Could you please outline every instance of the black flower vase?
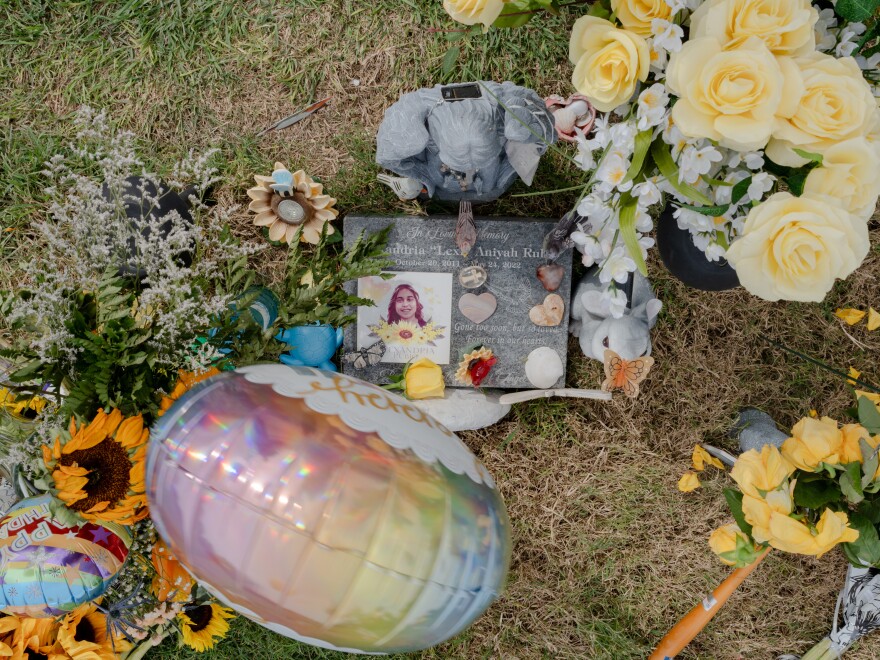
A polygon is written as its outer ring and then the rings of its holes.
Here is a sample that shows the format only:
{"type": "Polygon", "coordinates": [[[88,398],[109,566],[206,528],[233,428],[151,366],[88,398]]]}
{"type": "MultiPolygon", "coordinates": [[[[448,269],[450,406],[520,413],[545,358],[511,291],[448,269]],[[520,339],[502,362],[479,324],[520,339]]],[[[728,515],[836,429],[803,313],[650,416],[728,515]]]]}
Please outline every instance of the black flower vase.
{"type": "Polygon", "coordinates": [[[673,216],[673,206],[667,205],[660,214],[656,235],[658,250],[664,264],[671,274],[689,287],[706,291],[718,291],[732,289],[740,285],[735,269],[724,259],[714,262],[707,259],[702,251],[694,245],[690,232],[679,228],[676,220],[673,216]]]}
{"type": "MultiPolygon", "coordinates": [[[[123,264],[119,266],[118,275],[142,279],[147,275],[143,269],[136,266],[136,240],[134,233],[141,219],[156,218],[167,218],[159,227],[160,236],[167,236],[172,228],[172,218],[169,213],[176,211],[185,224],[192,225],[194,221],[190,209],[190,197],[196,194],[196,189],[191,187],[177,193],[160,180],[157,186],[153,181],[136,176],[126,177],[126,184],[122,193],[125,197],[124,210],[126,217],[132,220],[132,234],[127,246],[127,255],[123,264]],[[154,205],[142,197],[142,191],[151,198],[158,198],[158,203],[154,205]]],[[[188,268],[192,262],[191,248],[176,255],[176,261],[188,268]]],[[[110,190],[105,184],[102,189],[103,198],[110,200],[110,190]]],[[[149,236],[150,228],[142,226],[141,232],[145,236],[149,236]]]]}

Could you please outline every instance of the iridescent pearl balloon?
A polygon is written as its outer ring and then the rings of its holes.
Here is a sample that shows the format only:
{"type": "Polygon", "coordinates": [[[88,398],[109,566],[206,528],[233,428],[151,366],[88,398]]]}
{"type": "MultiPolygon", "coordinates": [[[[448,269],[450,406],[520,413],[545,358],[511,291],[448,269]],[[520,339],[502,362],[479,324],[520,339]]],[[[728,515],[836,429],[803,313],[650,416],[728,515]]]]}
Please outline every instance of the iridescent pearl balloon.
{"type": "Polygon", "coordinates": [[[176,557],[216,596],[246,616],[281,634],[326,648],[358,652],[407,652],[435,645],[464,630],[500,594],[509,565],[510,539],[507,513],[490,475],[457,437],[404,399],[352,377],[303,367],[258,364],[211,378],[181,398],[153,429],[147,467],[147,489],[153,521],[176,557]]]}
{"type": "Polygon", "coordinates": [[[101,596],[121,569],[129,552],[131,537],[126,528],[112,523],[73,522],[69,515],[61,515],[65,505],[48,494],[21,500],[0,520],[0,610],[8,614],[38,618],[62,615],[78,606],[101,596]]]}

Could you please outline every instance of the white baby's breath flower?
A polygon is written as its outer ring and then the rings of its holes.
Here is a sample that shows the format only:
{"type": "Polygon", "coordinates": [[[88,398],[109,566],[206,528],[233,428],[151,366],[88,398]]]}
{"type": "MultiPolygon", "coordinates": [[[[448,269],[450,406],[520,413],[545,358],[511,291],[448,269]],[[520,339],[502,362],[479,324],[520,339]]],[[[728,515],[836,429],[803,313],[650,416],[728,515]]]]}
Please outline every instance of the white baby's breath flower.
{"type": "Polygon", "coordinates": [[[673,217],[677,220],[677,224],[680,229],[695,232],[706,232],[714,230],[714,222],[710,217],[683,207],[680,207],[673,212],[673,217]]]}
{"type": "Polygon", "coordinates": [[[653,227],[653,220],[648,212],[643,207],[637,207],[635,217],[635,229],[638,231],[643,233],[650,232],[653,227]]]}
{"type": "Polygon", "coordinates": [[[624,291],[615,287],[609,287],[602,293],[602,300],[603,306],[608,310],[605,312],[614,318],[622,318],[626,311],[628,302],[626,294],[624,291]]]}
{"type": "Polygon", "coordinates": [[[689,144],[682,152],[679,162],[679,179],[690,184],[696,183],[700,176],[708,174],[711,170],[714,163],[719,163],[722,159],[722,154],[713,146],[707,146],[699,149],[689,144]]]}
{"type": "Polygon", "coordinates": [[[653,35],[654,45],[668,52],[677,52],[681,50],[684,33],[683,29],[679,25],[664,19],[656,18],[651,21],[651,31],[653,35]]]}
{"type": "Polygon", "coordinates": [[[661,124],[666,114],[666,107],[669,101],[669,96],[665,86],[661,83],[656,83],[641,92],[638,98],[637,109],[637,128],[642,131],[661,124]]]}
{"type": "Polygon", "coordinates": [[[859,35],[863,34],[866,28],[864,24],[860,23],[854,22],[841,29],[838,35],[837,44],[835,48],[835,54],[838,58],[851,56],[858,46],[859,35]]]}
{"type": "Polygon", "coordinates": [[[648,39],[649,53],[649,65],[650,71],[654,73],[656,79],[665,79],[665,73],[668,62],[668,54],[666,50],[654,43],[653,39],[648,39]]]}
{"type": "Polygon", "coordinates": [[[576,127],[574,129],[577,148],[578,152],[574,158],[576,164],[582,171],[590,172],[595,169],[596,163],[593,153],[593,149],[590,143],[585,136],[584,132],[580,128],[576,127]]]}

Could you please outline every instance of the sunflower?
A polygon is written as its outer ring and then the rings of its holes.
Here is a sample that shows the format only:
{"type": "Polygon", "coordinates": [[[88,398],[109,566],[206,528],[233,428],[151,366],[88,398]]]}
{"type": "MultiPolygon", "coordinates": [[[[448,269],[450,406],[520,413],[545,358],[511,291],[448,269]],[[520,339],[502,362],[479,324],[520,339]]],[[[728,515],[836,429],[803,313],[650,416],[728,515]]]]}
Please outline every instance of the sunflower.
{"type": "Polygon", "coordinates": [[[171,553],[164,541],[160,540],[153,547],[151,558],[156,574],[153,579],[151,590],[160,602],[175,601],[188,601],[194,582],[189,574],[171,553]]]}
{"type": "MultiPolygon", "coordinates": [[[[11,645],[12,658],[45,658],[49,660],[58,660],[69,657],[58,648],[56,642],[59,625],[57,621],[50,618],[6,617],[0,623],[0,630],[7,631],[14,631],[10,639],[6,639],[7,645],[11,645]]],[[[0,645],[0,652],[2,652],[2,645],[0,645]]]]}
{"type": "Polygon", "coordinates": [[[52,473],[58,498],[89,521],[107,521],[130,525],[146,517],[148,512],[145,490],[145,465],[149,430],[144,427],[142,415],[126,418],[117,410],[107,413],[101,409],[91,423],[76,427],[75,419],[71,419],[68,432],[56,438],[53,448],[42,446],[45,465],[52,473]]]}
{"type": "Polygon", "coordinates": [[[211,377],[222,373],[217,369],[213,367],[207,370],[197,373],[180,370],[178,373],[178,378],[172,391],[161,399],[158,416],[162,416],[175,402],[196,384],[211,377]]]}
{"type": "Polygon", "coordinates": [[[407,321],[398,321],[392,325],[393,333],[390,342],[404,345],[424,343],[424,334],[420,326],[415,323],[407,321]]]}
{"type": "MultiPolygon", "coordinates": [[[[270,177],[256,175],[254,179],[258,185],[246,191],[252,201],[248,208],[255,213],[254,223],[258,226],[267,226],[270,240],[291,243],[301,227],[300,241],[315,244],[319,242],[323,226],[338,217],[338,210],[334,208],[335,199],[323,194],[323,186],[317,183],[302,170],[291,173],[282,163],[276,162],[275,169],[270,177]]],[[[333,234],[335,230],[333,226],[328,224],[326,231],[327,235],[333,234]]]]}
{"type": "Polygon", "coordinates": [[[369,326],[372,333],[380,339],[387,343],[390,343],[394,341],[395,331],[394,326],[387,323],[387,321],[382,320],[378,325],[369,326]]]}
{"type": "Polygon", "coordinates": [[[464,355],[458,366],[456,373],[456,379],[463,384],[478,387],[497,361],[491,349],[484,346],[480,346],[464,355]]]}
{"type": "Polygon", "coordinates": [[[185,608],[183,612],[178,615],[180,622],[183,639],[183,643],[199,652],[203,652],[211,648],[226,635],[229,629],[228,619],[235,618],[232,610],[214,603],[206,603],[185,608]]]}
{"type": "Polygon", "coordinates": [[[4,387],[0,387],[0,407],[9,412],[12,417],[17,420],[23,422],[32,422],[44,408],[47,402],[42,396],[35,396],[21,395],[13,389],[11,390],[4,387]]]}
{"type": "Polygon", "coordinates": [[[129,650],[130,645],[118,632],[108,636],[108,628],[106,616],[98,611],[95,603],[87,603],[77,607],[65,616],[58,627],[57,642],[54,649],[56,653],[65,653],[73,660],[116,660],[119,654],[129,650]]]}

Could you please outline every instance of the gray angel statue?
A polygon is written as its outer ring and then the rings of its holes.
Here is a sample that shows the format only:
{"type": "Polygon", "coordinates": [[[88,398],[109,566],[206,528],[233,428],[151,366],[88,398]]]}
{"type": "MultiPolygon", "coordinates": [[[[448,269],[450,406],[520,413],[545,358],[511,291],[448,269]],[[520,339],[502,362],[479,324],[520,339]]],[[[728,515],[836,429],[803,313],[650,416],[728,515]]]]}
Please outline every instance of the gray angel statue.
{"type": "Polygon", "coordinates": [[[471,248],[476,237],[469,202],[488,202],[497,199],[518,177],[530,186],[540,157],[556,139],[553,117],[540,96],[532,90],[508,82],[500,83],[482,81],[455,85],[439,85],[405,94],[387,110],[377,136],[377,163],[401,177],[379,176],[379,180],[389,185],[401,199],[413,199],[423,193],[438,199],[461,202],[457,240],[464,254],[471,248]],[[472,241],[466,234],[468,222],[473,233],[472,241]]]}

